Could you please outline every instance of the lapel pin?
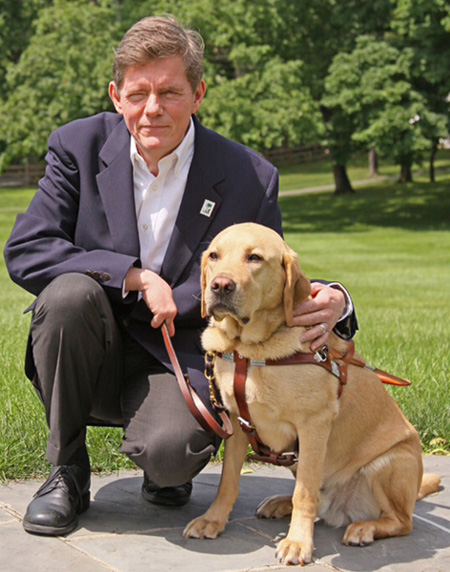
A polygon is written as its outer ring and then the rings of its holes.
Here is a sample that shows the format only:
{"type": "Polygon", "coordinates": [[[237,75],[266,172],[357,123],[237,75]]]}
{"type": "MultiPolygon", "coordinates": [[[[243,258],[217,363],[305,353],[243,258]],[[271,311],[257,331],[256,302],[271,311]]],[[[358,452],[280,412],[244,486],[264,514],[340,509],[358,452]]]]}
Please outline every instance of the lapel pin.
{"type": "Polygon", "coordinates": [[[209,218],[211,215],[215,206],[215,202],[213,202],[209,200],[205,200],[202,207],[200,211],[200,214],[209,218]]]}

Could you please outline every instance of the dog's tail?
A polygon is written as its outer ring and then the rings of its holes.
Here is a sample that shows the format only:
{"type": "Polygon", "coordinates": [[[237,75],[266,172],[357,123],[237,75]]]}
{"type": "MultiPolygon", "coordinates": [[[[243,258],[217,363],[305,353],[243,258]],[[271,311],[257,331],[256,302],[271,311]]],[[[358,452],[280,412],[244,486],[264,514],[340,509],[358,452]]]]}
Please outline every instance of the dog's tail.
{"type": "Polygon", "coordinates": [[[439,490],[441,479],[439,475],[432,473],[425,473],[423,476],[420,488],[418,493],[417,500],[420,500],[426,496],[436,492],[439,490]]]}

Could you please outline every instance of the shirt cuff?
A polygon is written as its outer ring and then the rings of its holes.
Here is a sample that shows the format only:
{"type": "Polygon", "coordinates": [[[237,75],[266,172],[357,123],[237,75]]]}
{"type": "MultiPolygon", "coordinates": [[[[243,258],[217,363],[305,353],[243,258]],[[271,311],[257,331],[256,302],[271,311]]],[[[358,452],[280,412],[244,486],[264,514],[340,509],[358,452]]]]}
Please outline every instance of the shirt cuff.
{"type": "Polygon", "coordinates": [[[327,285],[341,291],[344,295],[345,299],[345,305],[343,313],[338,322],[340,322],[349,317],[353,313],[354,309],[353,303],[349,293],[342,284],[336,282],[332,282],[327,285]]]}

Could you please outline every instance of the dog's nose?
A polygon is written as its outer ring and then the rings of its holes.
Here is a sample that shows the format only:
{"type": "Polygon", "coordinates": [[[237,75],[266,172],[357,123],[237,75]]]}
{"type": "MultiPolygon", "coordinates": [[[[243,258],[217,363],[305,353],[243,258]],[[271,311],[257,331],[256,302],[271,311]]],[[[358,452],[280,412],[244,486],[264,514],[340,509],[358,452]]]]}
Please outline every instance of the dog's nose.
{"type": "Polygon", "coordinates": [[[230,278],[222,276],[218,276],[212,281],[210,286],[211,290],[214,294],[220,295],[225,294],[230,294],[235,291],[236,287],[236,283],[230,278]]]}

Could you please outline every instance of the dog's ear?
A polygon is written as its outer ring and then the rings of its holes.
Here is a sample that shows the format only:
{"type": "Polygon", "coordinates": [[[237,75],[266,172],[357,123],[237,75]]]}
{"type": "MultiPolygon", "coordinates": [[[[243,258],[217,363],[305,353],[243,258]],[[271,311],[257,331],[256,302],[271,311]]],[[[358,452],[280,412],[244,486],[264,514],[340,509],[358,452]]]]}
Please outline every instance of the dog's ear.
{"type": "Polygon", "coordinates": [[[293,325],[293,310],[296,305],[307,299],[311,292],[311,288],[310,281],[306,275],[301,271],[296,253],[290,248],[287,245],[283,257],[283,264],[286,274],[286,279],[283,299],[286,323],[289,327],[293,325]]]}
{"type": "Polygon", "coordinates": [[[208,251],[205,251],[202,256],[201,263],[201,314],[202,318],[207,317],[206,307],[205,294],[207,285],[206,282],[206,270],[208,259],[208,251]]]}

